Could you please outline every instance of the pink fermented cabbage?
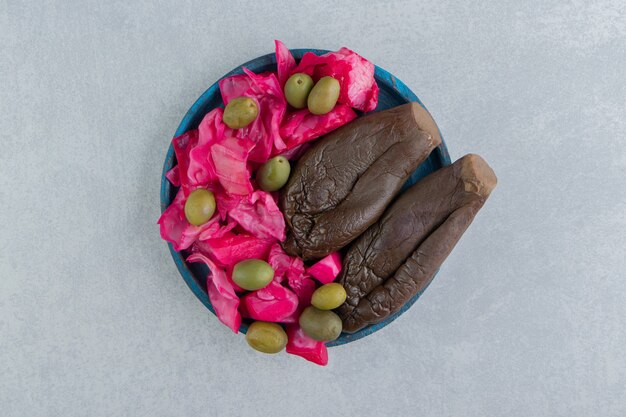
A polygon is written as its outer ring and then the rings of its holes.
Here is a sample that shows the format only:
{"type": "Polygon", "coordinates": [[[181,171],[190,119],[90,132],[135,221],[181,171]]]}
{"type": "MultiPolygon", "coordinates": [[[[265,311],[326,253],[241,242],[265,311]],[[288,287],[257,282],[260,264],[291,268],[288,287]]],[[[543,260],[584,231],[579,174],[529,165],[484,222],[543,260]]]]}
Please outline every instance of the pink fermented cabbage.
{"type": "Polygon", "coordinates": [[[193,148],[189,150],[189,166],[187,170],[187,176],[191,188],[200,187],[208,188],[214,190],[220,178],[216,170],[216,167],[211,157],[210,152],[215,144],[223,140],[225,132],[228,129],[222,121],[223,111],[220,107],[208,113],[201,122],[198,128],[198,139],[197,143],[193,148]]]}
{"type": "Polygon", "coordinates": [[[286,348],[287,353],[300,356],[307,360],[322,366],[328,365],[328,355],[327,348],[323,342],[316,341],[305,334],[298,324],[289,324],[286,326],[286,330],[288,337],[288,342],[286,348]]]}
{"type": "Polygon", "coordinates": [[[218,212],[221,219],[223,220],[227,219],[229,212],[240,204],[242,200],[247,199],[248,196],[228,194],[223,189],[218,189],[214,194],[216,202],[216,209],[218,212]]]}
{"type": "MultiPolygon", "coordinates": [[[[233,129],[229,128],[223,121],[223,108],[216,108],[205,115],[198,127],[198,146],[209,145],[220,141],[225,137],[229,137],[233,136],[233,129]]],[[[208,147],[207,150],[203,155],[208,158],[208,147]]]]}
{"type": "Polygon", "coordinates": [[[222,237],[232,230],[233,228],[237,226],[237,223],[233,221],[229,221],[226,225],[219,221],[217,215],[211,219],[211,226],[203,229],[201,233],[197,237],[198,241],[218,238],[222,237]]]}
{"type": "Polygon", "coordinates": [[[256,190],[246,198],[241,200],[238,204],[228,212],[228,217],[238,223],[241,227],[254,236],[261,238],[274,238],[284,242],[285,236],[285,223],[284,218],[271,194],[260,190],[256,190]]]}
{"type": "Polygon", "coordinates": [[[347,48],[342,48],[335,52],[330,52],[319,56],[309,52],[304,54],[299,64],[290,73],[306,73],[316,80],[325,76],[330,76],[338,80],[340,84],[340,94],[338,102],[365,112],[374,110],[377,106],[379,89],[374,78],[375,66],[364,58],[347,48]]]}
{"type": "Polygon", "coordinates": [[[212,144],[210,148],[210,155],[215,169],[215,173],[224,190],[231,194],[246,195],[252,192],[253,188],[250,179],[251,174],[247,162],[250,152],[255,145],[249,138],[240,138],[230,137],[224,138],[221,142],[212,144]]]}
{"type": "Polygon", "coordinates": [[[317,288],[314,280],[309,277],[305,274],[292,281],[290,287],[298,297],[298,308],[294,313],[283,320],[284,323],[297,323],[301,313],[304,309],[310,305],[313,293],[317,288]]]}
{"type": "Polygon", "coordinates": [[[280,135],[279,128],[286,110],[286,103],[281,86],[275,74],[258,75],[244,68],[244,73],[225,78],[219,82],[220,89],[223,101],[227,105],[232,99],[243,96],[253,98],[259,106],[259,112],[257,118],[249,125],[244,128],[233,131],[233,135],[240,138],[249,138],[254,144],[249,155],[249,160],[254,162],[263,163],[267,160],[274,150],[279,151],[285,149],[285,144],[280,135]]]}
{"type": "Polygon", "coordinates": [[[294,58],[287,47],[280,40],[275,40],[275,46],[277,66],[277,74],[279,82],[282,88],[291,74],[293,69],[297,66],[294,58]]]}
{"type": "Polygon", "coordinates": [[[307,269],[307,272],[323,284],[326,284],[334,281],[341,271],[342,265],[341,256],[339,252],[333,252],[307,269]]]}
{"type": "Polygon", "coordinates": [[[296,161],[308,151],[312,147],[312,142],[307,142],[297,146],[284,152],[280,154],[286,158],[291,161],[296,161]]]}
{"type": "Polygon", "coordinates": [[[298,298],[296,294],[275,281],[271,281],[269,285],[263,288],[245,295],[242,299],[242,313],[247,317],[257,320],[273,322],[281,322],[295,312],[298,306],[298,298]]]}
{"type": "Polygon", "coordinates": [[[292,113],[287,116],[280,129],[280,133],[285,141],[287,150],[292,149],[306,142],[310,141],[328,133],[353,120],[357,117],[356,113],[347,105],[338,104],[329,113],[322,115],[315,115],[311,113],[306,109],[299,110],[292,113]]]}
{"type": "Polygon", "coordinates": [[[312,279],[306,275],[302,275],[295,279],[290,280],[289,283],[290,286],[297,295],[302,308],[303,309],[311,304],[311,300],[313,293],[316,289],[316,285],[313,279],[312,279]]]}
{"type": "Polygon", "coordinates": [[[178,187],[182,184],[180,182],[179,169],[178,165],[168,171],[165,175],[172,185],[176,187],[178,187]]]}
{"type": "Polygon", "coordinates": [[[191,225],[187,220],[184,213],[184,207],[186,199],[182,186],[177,193],[175,199],[162,214],[158,221],[161,237],[165,240],[171,243],[176,251],[180,251],[189,248],[197,239],[202,234],[208,230],[219,229],[218,216],[215,216],[206,223],[200,226],[191,225]]]}
{"type": "Polygon", "coordinates": [[[304,274],[305,270],[304,264],[302,259],[297,257],[293,257],[287,254],[278,243],[274,243],[270,249],[268,257],[268,262],[274,270],[274,280],[278,282],[282,282],[286,279],[293,281],[300,277],[304,274]]]}
{"type": "Polygon", "coordinates": [[[280,244],[276,243],[270,249],[268,257],[268,262],[275,271],[274,278],[275,282],[282,283],[286,280],[289,287],[298,296],[298,309],[289,316],[284,318],[283,322],[288,323],[296,323],[302,310],[311,304],[311,297],[316,288],[316,284],[308,275],[305,270],[304,264],[302,259],[298,257],[293,257],[284,252],[280,244]]]}
{"type": "Polygon", "coordinates": [[[241,324],[241,316],[238,310],[239,300],[230,281],[227,279],[226,272],[220,268],[207,257],[199,253],[194,253],[187,258],[188,262],[204,262],[211,271],[207,278],[207,290],[209,298],[219,320],[227,326],[234,332],[237,333],[241,324]]]}
{"type": "Polygon", "coordinates": [[[179,177],[180,183],[186,195],[188,193],[192,185],[189,180],[188,171],[190,160],[189,154],[191,150],[198,143],[198,130],[191,130],[173,139],[172,142],[177,161],[177,165],[179,172],[179,177]]]}
{"type": "Polygon", "coordinates": [[[216,237],[196,242],[195,249],[210,256],[215,262],[225,267],[235,264],[243,260],[250,259],[266,259],[271,246],[274,243],[275,239],[262,238],[241,234],[235,234],[229,231],[225,233],[220,237],[216,237]]]}

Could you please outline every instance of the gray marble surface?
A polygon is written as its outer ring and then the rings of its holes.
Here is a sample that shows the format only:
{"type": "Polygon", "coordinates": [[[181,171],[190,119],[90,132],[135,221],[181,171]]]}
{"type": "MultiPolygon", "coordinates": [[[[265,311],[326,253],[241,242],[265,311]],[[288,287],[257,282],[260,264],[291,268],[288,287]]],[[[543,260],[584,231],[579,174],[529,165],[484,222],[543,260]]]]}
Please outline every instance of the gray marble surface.
{"type": "Polygon", "coordinates": [[[622,1],[386,1],[246,2],[58,1],[54,2],[0,0],[0,415],[15,416],[625,416],[626,407],[626,4],[622,1]],[[271,51],[276,37],[291,47],[337,48],[345,44],[398,76],[418,94],[438,121],[454,159],[472,151],[483,155],[499,176],[499,186],[420,301],[393,324],[366,339],[330,350],[330,364],[323,369],[291,355],[263,356],[248,349],[242,337],[230,333],[197,301],[181,279],[158,232],[160,169],[169,140],[187,108],[219,76],[246,60],[271,51]]]}

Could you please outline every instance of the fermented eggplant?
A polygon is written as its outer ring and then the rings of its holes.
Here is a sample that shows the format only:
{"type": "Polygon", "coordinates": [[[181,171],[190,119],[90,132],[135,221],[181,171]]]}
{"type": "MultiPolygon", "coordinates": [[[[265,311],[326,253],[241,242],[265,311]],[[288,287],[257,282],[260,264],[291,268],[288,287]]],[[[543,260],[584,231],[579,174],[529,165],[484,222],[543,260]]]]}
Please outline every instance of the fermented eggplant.
{"type": "Polygon", "coordinates": [[[288,227],[288,234],[283,246],[286,252],[309,260],[323,257],[346,246],[377,220],[411,174],[442,141],[432,117],[417,103],[410,103],[360,118],[327,135],[312,147],[298,162],[281,196],[281,205],[288,227]]]}
{"type": "Polygon", "coordinates": [[[347,301],[336,310],[343,322],[343,331],[353,333],[368,325],[380,322],[399,310],[403,305],[427,286],[442,263],[450,253],[487,199],[497,182],[494,172],[480,156],[471,154],[465,156],[454,163],[431,174],[404,192],[385,212],[381,218],[353,243],[345,256],[342,271],[338,279],[347,291],[347,301]]]}

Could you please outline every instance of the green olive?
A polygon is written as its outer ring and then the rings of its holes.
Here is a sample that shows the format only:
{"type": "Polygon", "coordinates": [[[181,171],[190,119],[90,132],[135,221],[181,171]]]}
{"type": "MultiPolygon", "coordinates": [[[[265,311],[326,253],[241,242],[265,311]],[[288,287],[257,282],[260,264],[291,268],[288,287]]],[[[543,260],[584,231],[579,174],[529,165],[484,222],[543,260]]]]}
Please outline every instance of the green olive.
{"type": "Polygon", "coordinates": [[[312,79],[309,75],[302,73],[295,73],[287,81],[284,88],[284,93],[288,103],[295,108],[300,109],[307,107],[307,99],[313,87],[314,83],[312,79]]]}
{"type": "Polygon", "coordinates": [[[299,324],[305,334],[318,341],[331,341],[336,339],[340,334],[342,330],[342,321],[338,315],[331,311],[321,310],[310,305],[309,307],[305,308],[299,319],[299,324]]]}
{"type": "Polygon", "coordinates": [[[256,321],[250,325],[246,334],[246,340],[250,347],[256,350],[264,353],[273,354],[280,352],[284,349],[288,341],[288,337],[284,330],[279,324],[275,323],[256,321]]]}
{"type": "Polygon", "coordinates": [[[202,188],[198,188],[190,193],[185,203],[184,210],[185,216],[188,222],[193,225],[199,226],[207,222],[214,214],[216,206],[214,195],[211,191],[202,188]]]}
{"type": "Polygon", "coordinates": [[[273,279],[274,275],[274,271],[268,263],[262,260],[256,259],[248,259],[235,264],[232,274],[232,279],[237,285],[243,289],[251,291],[257,290],[266,287],[273,279]]]}
{"type": "Polygon", "coordinates": [[[338,283],[329,283],[320,287],[313,293],[311,302],[313,306],[321,310],[331,310],[337,308],[345,302],[347,295],[343,286],[338,283]]]}
{"type": "Polygon", "coordinates": [[[278,190],[286,184],[289,178],[290,172],[290,163],[284,156],[277,156],[269,160],[257,171],[256,178],[261,189],[269,192],[278,190]]]}
{"type": "Polygon", "coordinates": [[[307,102],[309,111],[314,114],[321,115],[328,113],[333,109],[339,97],[340,91],[340,85],[338,81],[332,77],[327,76],[320,79],[315,85],[309,94],[307,102]]]}
{"type": "Polygon", "coordinates": [[[257,104],[253,99],[246,97],[238,97],[231,100],[226,106],[223,115],[223,122],[229,127],[233,129],[237,129],[246,127],[257,118],[259,111],[257,104]]]}

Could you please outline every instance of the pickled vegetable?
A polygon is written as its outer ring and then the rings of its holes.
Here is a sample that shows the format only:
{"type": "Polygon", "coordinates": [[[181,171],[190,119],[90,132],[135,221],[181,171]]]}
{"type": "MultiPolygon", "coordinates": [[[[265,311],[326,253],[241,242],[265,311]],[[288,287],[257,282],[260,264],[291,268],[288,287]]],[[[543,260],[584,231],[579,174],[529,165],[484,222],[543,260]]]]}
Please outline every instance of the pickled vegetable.
{"type": "Polygon", "coordinates": [[[246,334],[246,341],[252,348],[263,353],[274,354],[283,350],[287,344],[288,340],[287,334],[279,324],[259,321],[255,321],[250,325],[246,334]]]}
{"type": "Polygon", "coordinates": [[[276,191],[283,187],[288,181],[291,170],[289,162],[284,156],[278,156],[269,160],[261,167],[257,173],[256,178],[259,185],[263,190],[269,192],[276,191]]]}
{"type": "Polygon", "coordinates": [[[319,341],[331,341],[336,339],[340,334],[342,330],[342,322],[338,315],[331,311],[321,310],[310,305],[309,307],[305,308],[299,319],[299,325],[306,334],[313,339],[319,341]]]}
{"type": "Polygon", "coordinates": [[[340,92],[340,85],[338,81],[331,77],[327,76],[322,78],[315,84],[308,97],[307,102],[309,111],[314,114],[321,115],[328,113],[333,109],[337,102],[340,92]]]}
{"type": "Polygon", "coordinates": [[[331,310],[336,308],[343,304],[347,296],[346,292],[342,285],[337,283],[330,283],[322,286],[313,293],[311,302],[313,306],[321,310],[331,310]]]}
{"type": "Polygon", "coordinates": [[[314,85],[312,78],[308,75],[303,73],[295,73],[287,81],[284,88],[285,97],[288,103],[295,108],[300,109],[307,107],[307,99],[314,85]]]}
{"type": "Polygon", "coordinates": [[[232,276],[233,281],[240,287],[246,290],[253,291],[266,287],[272,280],[274,276],[274,271],[268,263],[262,260],[256,259],[249,259],[240,262],[235,265],[233,269],[232,276]]]}
{"type": "Polygon", "coordinates": [[[184,209],[185,217],[189,223],[195,226],[199,226],[207,222],[213,215],[215,213],[216,205],[214,194],[210,191],[202,188],[199,188],[190,193],[185,203],[184,209]]]}
{"type": "Polygon", "coordinates": [[[229,127],[233,129],[238,129],[246,127],[257,118],[259,111],[258,107],[255,101],[248,97],[238,97],[231,100],[226,106],[224,110],[223,119],[224,123],[229,127]]]}

